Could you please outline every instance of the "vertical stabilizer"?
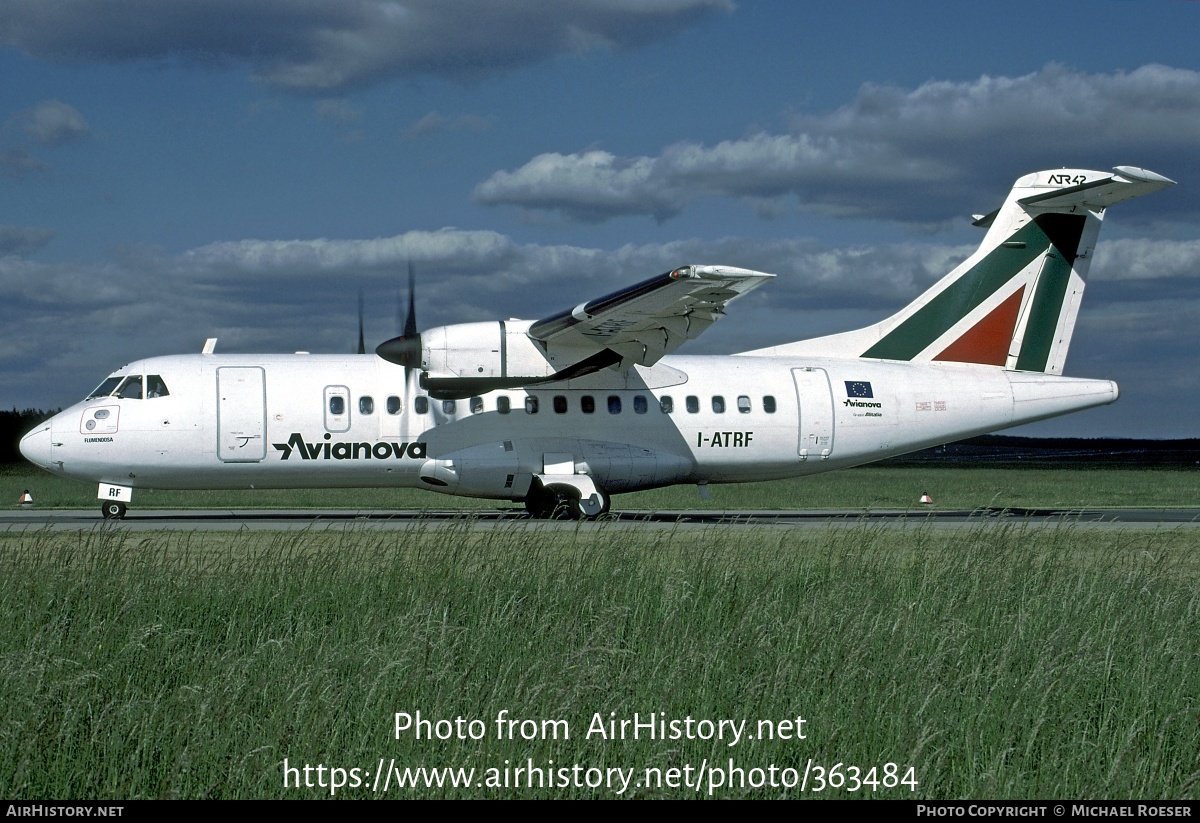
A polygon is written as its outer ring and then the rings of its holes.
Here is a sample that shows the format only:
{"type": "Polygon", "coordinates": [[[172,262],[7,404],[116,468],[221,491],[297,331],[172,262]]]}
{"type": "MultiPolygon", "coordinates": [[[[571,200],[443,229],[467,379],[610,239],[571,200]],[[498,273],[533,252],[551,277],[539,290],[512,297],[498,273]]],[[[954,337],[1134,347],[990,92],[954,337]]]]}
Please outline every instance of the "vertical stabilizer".
{"type": "Polygon", "coordinates": [[[1105,210],[1110,205],[1173,185],[1173,181],[1143,169],[1121,166],[1110,172],[1068,169],[1037,172],[1018,179],[1000,210],[975,219],[975,225],[988,229],[982,244],[971,256],[902,311],[876,325],[851,332],[781,346],[760,353],[861,357],[914,362],[961,362],[999,366],[1011,370],[1061,374],[1075,324],[1087,274],[1105,210]]]}

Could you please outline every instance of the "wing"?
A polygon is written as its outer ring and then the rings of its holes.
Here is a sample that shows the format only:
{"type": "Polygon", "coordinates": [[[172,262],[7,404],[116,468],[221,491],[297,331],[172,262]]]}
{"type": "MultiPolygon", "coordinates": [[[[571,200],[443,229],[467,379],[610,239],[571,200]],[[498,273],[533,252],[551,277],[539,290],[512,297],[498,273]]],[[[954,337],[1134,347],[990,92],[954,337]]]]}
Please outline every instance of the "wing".
{"type": "Polygon", "coordinates": [[[722,316],[728,303],[762,284],[776,275],[725,266],[685,266],[535,322],[528,330],[529,336],[555,355],[557,362],[578,362],[593,358],[608,358],[615,362],[618,354],[624,366],[653,364],[688,340],[696,337],[722,316]]]}

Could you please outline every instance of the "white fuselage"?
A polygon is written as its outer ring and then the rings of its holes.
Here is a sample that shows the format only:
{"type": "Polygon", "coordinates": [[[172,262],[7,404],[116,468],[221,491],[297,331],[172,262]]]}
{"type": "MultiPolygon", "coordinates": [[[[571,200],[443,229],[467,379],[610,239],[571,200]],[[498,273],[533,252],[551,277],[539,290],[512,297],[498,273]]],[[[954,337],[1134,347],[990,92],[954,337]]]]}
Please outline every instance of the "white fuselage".
{"type": "Polygon", "coordinates": [[[1115,383],[1010,371],[990,366],[811,357],[679,356],[621,373],[608,370],[577,379],[451,401],[426,398],[403,369],[374,356],[294,355],[180,355],[136,361],[115,374],[161,378],[166,395],[142,398],[98,397],[73,405],[27,435],[21,449],[31,461],[62,475],[125,487],[171,489],[341,487],[417,487],[448,494],[522,500],[536,476],[584,475],[609,494],[674,484],[758,481],[820,473],[1110,402],[1118,397],[1115,383]]]}

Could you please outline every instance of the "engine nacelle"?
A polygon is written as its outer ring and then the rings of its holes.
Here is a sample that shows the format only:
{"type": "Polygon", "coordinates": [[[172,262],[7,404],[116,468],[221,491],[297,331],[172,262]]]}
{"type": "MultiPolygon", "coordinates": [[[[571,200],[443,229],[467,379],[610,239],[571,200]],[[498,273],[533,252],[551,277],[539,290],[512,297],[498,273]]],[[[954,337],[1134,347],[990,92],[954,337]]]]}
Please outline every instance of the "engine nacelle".
{"type": "Polygon", "coordinates": [[[553,364],[541,347],[526,334],[533,321],[510,320],[458,324],[433,328],[422,332],[422,368],[432,380],[463,379],[536,382],[554,374],[565,365],[553,364]]]}

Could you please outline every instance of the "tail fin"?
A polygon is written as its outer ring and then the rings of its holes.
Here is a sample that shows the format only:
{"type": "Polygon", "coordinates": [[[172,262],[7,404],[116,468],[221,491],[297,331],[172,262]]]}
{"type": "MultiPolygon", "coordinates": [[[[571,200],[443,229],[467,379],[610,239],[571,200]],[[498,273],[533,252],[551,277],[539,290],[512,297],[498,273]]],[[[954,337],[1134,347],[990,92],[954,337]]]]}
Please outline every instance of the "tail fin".
{"type": "Polygon", "coordinates": [[[1013,370],[1061,374],[1072,335],[1087,273],[1106,207],[1172,185],[1173,181],[1144,169],[1121,166],[1110,172],[1068,169],[1036,172],[1018,180],[1001,208],[974,223],[989,230],[976,252],[902,311],[881,323],[856,331],[779,347],[773,352],[860,357],[917,362],[946,361],[994,365],[1013,370]]]}

